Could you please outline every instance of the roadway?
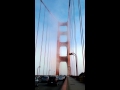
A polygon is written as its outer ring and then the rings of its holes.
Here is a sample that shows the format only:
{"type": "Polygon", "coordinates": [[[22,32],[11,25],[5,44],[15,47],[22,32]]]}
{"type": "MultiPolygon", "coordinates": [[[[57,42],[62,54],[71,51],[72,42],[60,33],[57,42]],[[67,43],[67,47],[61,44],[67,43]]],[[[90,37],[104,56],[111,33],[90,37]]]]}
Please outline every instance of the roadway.
{"type": "Polygon", "coordinates": [[[63,81],[59,81],[59,85],[57,86],[52,85],[48,86],[47,83],[39,83],[38,87],[35,87],[35,90],[61,90],[63,83],[63,81]]]}

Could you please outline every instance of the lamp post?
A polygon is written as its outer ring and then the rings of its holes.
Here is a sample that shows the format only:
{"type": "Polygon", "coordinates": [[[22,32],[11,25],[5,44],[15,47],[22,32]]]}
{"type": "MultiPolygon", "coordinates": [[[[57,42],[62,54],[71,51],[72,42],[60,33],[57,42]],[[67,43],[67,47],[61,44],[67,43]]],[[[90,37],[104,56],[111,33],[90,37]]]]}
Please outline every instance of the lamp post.
{"type": "Polygon", "coordinates": [[[38,74],[38,68],[40,68],[40,66],[38,66],[37,71],[37,76],[38,74]]]}
{"type": "Polygon", "coordinates": [[[50,74],[50,68],[49,70],[49,76],[50,74]]]}
{"type": "Polygon", "coordinates": [[[56,75],[55,72],[54,70],[54,74],[56,75]]]}
{"type": "Polygon", "coordinates": [[[69,55],[74,55],[76,58],[76,74],[78,77],[78,73],[77,62],[77,55],[74,53],[69,53],[69,55]]]}

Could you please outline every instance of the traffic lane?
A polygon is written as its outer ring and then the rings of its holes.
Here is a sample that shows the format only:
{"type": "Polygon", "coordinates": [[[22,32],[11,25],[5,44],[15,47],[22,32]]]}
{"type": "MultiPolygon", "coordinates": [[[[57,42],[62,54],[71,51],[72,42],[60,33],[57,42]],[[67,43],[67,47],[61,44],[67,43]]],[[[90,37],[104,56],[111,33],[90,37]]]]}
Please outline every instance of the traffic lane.
{"type": "Polygon", "coordinates": [[[39,83],[38,87],[35,87],[35,90],[61,90],[62,84],[63,86],[63,81],[59,81],[59,85],[57,86],[51,85],[47,85],[47,83],[39,83]]]}
{"type": "Polygon", "coordinates": [[[62,86],[63,82],[64,81],[59,81],[59,85],[58,86],[50,85],[48,87],[47,83],[39,83],[39,86],[34,88],[36,89],[34,90],[60,90],[62,86]]]}

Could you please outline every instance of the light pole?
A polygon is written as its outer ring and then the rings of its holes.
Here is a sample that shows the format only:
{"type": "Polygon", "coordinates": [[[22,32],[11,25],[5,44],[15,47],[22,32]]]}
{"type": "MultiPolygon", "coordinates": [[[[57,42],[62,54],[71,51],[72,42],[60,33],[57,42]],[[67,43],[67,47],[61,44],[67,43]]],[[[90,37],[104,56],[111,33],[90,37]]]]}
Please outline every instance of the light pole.
{"type": "Polygon", "coordinates": [[[50,74],[50,68],[49,70],[49,76],[50,74]]]}
{"type": "Polygon", "coordinates": [[[76,74],[78,77],[78,73],[77,62],[77,55],[74,53],[69,53],[69,55],[74,55],[76,58],[76,74]]]}
{"type": "Polygon", "coordinates": [[[38,74],[38,68],[40,68],[40,66],[38,66],[37,71],[37,76],[38,74]]]}
{"type": "Polygon", "coordinates": [[[54,70],[54,74],[56,75],[55,72],[54,70]]]}

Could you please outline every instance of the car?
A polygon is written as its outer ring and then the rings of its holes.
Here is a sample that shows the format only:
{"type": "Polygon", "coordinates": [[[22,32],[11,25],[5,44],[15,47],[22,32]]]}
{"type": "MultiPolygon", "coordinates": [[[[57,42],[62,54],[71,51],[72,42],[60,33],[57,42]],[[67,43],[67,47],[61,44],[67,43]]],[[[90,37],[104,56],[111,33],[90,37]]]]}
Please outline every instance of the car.
{"type": "Polygon", "coordinates": [[[65,80],[65,76],[61,75],[58,77],[59,81],[64,81],[65,80]]]}
{"type": "Polygon", "coordinates": [[[41,79],[42,84],[43,83],[47,83],[49,79],[49,76],[43,76],[41,79]]]}
{"type": "Polygon", "coordinates": [[[64,74],[63,76],[63,80],[67,79],[66,78],[64,74]]]}
{"type": "Polygon", "coordinates": [[[58,78],[59,81],[62,81],[63,79],[62,75],[61,77],[60,75],[58,78]]]}
{"type": "Polygon", "coordinates": [[[37,86],[38,88],[39,81],[35,76],[35,88],[37,86]]]}
{"type": "Polygon", "coordinates": [[[57,76],[49,76],[48,85],[54,85],[58,86],[59,85],[57,76]]]}
{"type": "Polygon", "coordinates": [[[40,77],[36,77],[36,79],[38,82],[39,84],[41,81],[40,77]]]}

